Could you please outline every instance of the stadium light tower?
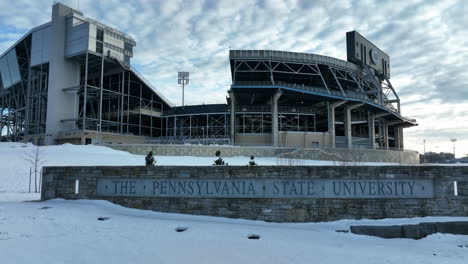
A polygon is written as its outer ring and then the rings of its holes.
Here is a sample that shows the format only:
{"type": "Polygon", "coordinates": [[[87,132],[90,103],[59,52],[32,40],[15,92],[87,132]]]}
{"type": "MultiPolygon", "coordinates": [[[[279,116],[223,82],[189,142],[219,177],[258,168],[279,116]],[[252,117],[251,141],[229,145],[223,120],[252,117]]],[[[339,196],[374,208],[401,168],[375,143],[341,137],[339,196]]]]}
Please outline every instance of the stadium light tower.
{"type": "Polygon", "coordinates": [[[455,142],[458,140],[456,139],[450,139],[451,143],[452,141],[453,146],[453,150],[454,158],[456,158],[455,155],[455,142]]]}
{"type": "Polygon", "coordinates": [[[178,72],[178,84],[181,85],[182,85],[182,106],[184,106],[184,93],[185,85],[188,85],[189,81],[189,72],[178,72]]]}
{"type": "Polygon", "coordinates": [[[426,139],[423,139],[423,147],[424,145],[423,150],[423,163],[425,163],[426,158],[425,154],[426,156],[426,139]]]}

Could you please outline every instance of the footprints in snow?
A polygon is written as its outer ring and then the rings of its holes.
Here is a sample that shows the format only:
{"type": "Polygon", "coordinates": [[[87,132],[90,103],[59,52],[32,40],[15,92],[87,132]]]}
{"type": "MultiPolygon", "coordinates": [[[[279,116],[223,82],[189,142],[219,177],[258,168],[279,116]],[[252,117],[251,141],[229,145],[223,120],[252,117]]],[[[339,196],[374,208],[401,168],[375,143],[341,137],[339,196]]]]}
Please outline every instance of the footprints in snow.
{"type": "MultiPolygon", "coordinates": [[[[257,234],[251,234],[246,237],[249,239],[256,240],[260,239],[261,236],[257,234]]],[[[176,226],[175,231],[181,233],[179,232],[183,232],[189,229],[188,228],[188,227],[177,227],[176,226]]]]}
{"type": "Polygon", "coordinates": [[[175,228],[175,231],[178,232],[183,232],[187,230],[189,228],[185,227],[179,227],[175,228]]]}

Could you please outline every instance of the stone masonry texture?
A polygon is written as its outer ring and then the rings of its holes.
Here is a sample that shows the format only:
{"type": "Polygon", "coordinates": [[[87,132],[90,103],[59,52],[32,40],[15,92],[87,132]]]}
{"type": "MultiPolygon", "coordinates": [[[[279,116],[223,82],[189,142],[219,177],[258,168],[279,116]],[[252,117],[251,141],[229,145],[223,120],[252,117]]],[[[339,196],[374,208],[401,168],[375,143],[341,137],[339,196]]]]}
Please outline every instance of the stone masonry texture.
{"type": "Polygon", "coordinates": [[[108,200],[114,203],[129,207],[164,212],[227,217],[280,222],[298,222],[329,221],[341,219],[357,219],[368,218],[372,219],[426,216],[468,216],[468,196],[454,194],[454,181],[468,181],[468,166],[307,166],[157,166],[151,167],[137,166],[109,167],[101,166],[97,167],[89,166],[87,167],[45,167],[43,173],[42,200],[57,198],[72,199],[97,199],[108,200]],[[127,179],[164,179],[179,178],[202,179],[282,179],[286,178],[299,179],[433,179],[434,197],[421,199],[412,198],[400,199],[337,199],[289,198],[174,198],[148,197],[104,197],[96,195],[96,183],[98,178],[127,179]],[[75,180],[79,180],[79,193],[75,194],[75,180]]]}

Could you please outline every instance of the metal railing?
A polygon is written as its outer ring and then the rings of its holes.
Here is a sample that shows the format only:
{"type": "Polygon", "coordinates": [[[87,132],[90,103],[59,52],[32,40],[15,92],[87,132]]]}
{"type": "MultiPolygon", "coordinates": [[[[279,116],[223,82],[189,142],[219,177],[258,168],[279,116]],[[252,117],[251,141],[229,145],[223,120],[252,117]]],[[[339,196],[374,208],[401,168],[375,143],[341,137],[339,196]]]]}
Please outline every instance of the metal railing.
{"type": "Polygon", "coordinates": [[[269,105],[236,105],[235,107],[235,111],[238,112],[266,112],[271,113],[271,106],[269,105]]]}
{"type": "Polygon", "coordinates": [[[338,143],[336,143],[335,147],[329,144],[320,144],[316,147],[312,147],[312,146],[308,147],[300,146],[293,146],[297,148],[308,149],[315,149],[313,148],[319,149],[356,149],[382,151],[395,151],[408,152],[417,153],[417,151],[408,149],[392,147],[387,148],[389,149],[383,148],[379,148],[377,145],[374,149],[370,144],[355,144],[353,141],[353,145],[349,148],[346,144],[338,143]]]}
{"type": "Polygon", "coordinates": [[[215,137],[207,138],[199,138],[177,137],[171,137],[167,136],[169,137],[161,137],[159,138],[146,141],[147,144],[174,144],[181,145],[185,144],[204,145],[226,145],[230,144],[230,139],[228,138],[213,138],[215,137]]]}
{"type": "MultiPolygon", "coordinates": [[[[236,109],[235,109],[237,113],[248,112],[260,112],[271,113],[272,110],[270,105],[236,105],[236,109]]],[[[299,107],[293,106],[279,106],[278,109],[279,113],[294,113],[298,114],[303,113],[316,113],[317,109],[316,108],[297,106],[299,107]]]]}
{"type": "MultiPolygon", "coordinates": [[[[241,81],[237,81],[232,84],[234,86],[238,85],[265,86],[282,86],[295,89],[299,89],[309,91],[326,95],[331,95],[343,97],[349,97],[353,98],[367,101],[375,104],[379,104],[378,100],[367,97],[366,95],[355,91],[350,90],[346,90],[344,95],[341,91],[329,90],[325,88],[315,86],[311,86],[301,85],[277,81],[276,80],[274,84],[270,82],[261,82],[241,81]]],[[[386,107],[388,106],[382,105],[386,107]]]]}
{"type": "Polygon", "coordinates": [[[280,86],[296,89],[314,92],[315,93],[323,94],[324,96],[331,95],[341,97],[344,99],[347,97],[364,101],[374,104],[382,106],[396,114],[403,119],[409,122],[416,122],[416,120],[401,115],[393,105],[389,103],[382,104],[376,99],[370,98],[364,94],[360,92],[351,90],[345,90],[345,96],[341,91],[329,90],[321,87],[313,86],[308,86],[289,83],[277,81],[275,83],[269,82],[235,81],[231,86],[271,86],[275,87],[280,86]]]}

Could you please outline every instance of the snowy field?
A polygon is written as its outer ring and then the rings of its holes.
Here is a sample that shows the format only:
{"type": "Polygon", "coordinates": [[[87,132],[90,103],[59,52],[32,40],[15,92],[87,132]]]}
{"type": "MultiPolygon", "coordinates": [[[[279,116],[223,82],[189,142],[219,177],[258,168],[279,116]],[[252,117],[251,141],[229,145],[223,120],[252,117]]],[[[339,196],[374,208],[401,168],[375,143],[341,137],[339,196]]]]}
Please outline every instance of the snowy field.
{"type": "Polygon", "coordinates": [[[460,235],[434,234],[421,240],[401,239],[386,239],[336,232],[336,230],[348,230],[350,225],[361,224],[405,224],[425,221],[468,220],[468,218],[429,218],[366,220],[347,220],[323,223],[307,223],[303,224],[275,223],[210,217],[160,213],[126,208],[103,201],[76,200],[70,201],[57,199],[44,202],[0,202],[0,263],[72,263],[205,263],[231,263],[235,264],[246,263],[331,263],[335,264],[364,263],[453,263],[466,264],[468,260],[468,237],[460,235]],[[259,240],[251,240],[246,237],[253,234],[261,236],[259,240]],[[179,233],[174,230],[180,227],[189,228],[184,232],[179,233]],[[104,221],[98,221],[100,217],[110,218],[104,221]]]}
{"type": "MultiPolygon", "coordinates": [[[[386,239],[343,233],[335,230],[349,230],[350,225],[389,225],[436,221],[468,221],[468,217],[461,218],[449,217],[436,217],[400,219],[366,220],[346,220],[323,223],[271,223],[214,217],[171,214],[125,208],[106,201],[81,200],[69,201],[58,199],[42,202],[19,202],[39,199],[39,194],[28,194],[29,172],[30,165],[24,158],[35,150],[35,146],[16,143],[0,143],[0,263],[48,263],[208,263],[325,263],[341,264],[358,263],[468,263],[468,236],[441,234],[434,234],[421,240],[399,239],[386,239]],[[261,236],[259,240],[251,240],[246,237],[253,234],[261,236]],[[183,232],[176,232],[175,228],[188,228],[183,232]],[[105,221],[98,221],[99,217],[105,217],[105,221]]],[[[43,147],[44,166],[85,165],[144,165],[144,157],[97,146],[76,146],[66,145],[43,147]]],[[[157,165],[211,165],[215,157],[156,157],[157,165]]],[[[224,158],[231,165],[247,165],[249,157],[224,158]]],[[[273,158],[255,158],[256,162],[262,165],[277,165],[281,162],[273,158]]],[[[303,160],[300,165],[339,165],[334,162],[303,160]]],[[[384,165],[377,163],[361,163],[356,165],[384,165]]]]}

